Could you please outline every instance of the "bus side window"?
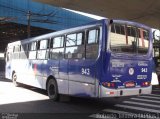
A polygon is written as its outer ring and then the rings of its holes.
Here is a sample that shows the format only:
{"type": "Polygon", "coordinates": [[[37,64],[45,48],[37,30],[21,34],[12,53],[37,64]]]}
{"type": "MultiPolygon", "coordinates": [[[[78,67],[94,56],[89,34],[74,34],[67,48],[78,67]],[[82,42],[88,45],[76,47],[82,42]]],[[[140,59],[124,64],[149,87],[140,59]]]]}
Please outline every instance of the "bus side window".
{"type": "Polygon", "coordinates": [[[25,44],[21,45],[20,60],[21,59],[27,59],[28,57],[28,44],[25,44]]]}
{"type": "Polygon", "coordinates": [[[46,46],[47,44],[46,48],[46,52],[45,59],[49,59],[50,46],[50,38],[48,38],[47,42],[46,46]]]}
{"type": "Polygon", "coordinates": [[[46,52],[48,45],[48,40],[40,40],[42,41],[38,41],[37,46],[37,59],[45,59],[46,57],[46,52]]]}
{"type": "Polygon", "coordinates": [[[19,59],[20,46],[18,45],[16,46],[14,46],[13,53],[13,59],[19,59]]]}
{"type": "Polygon", "coordinates": [[[94,30],[89,30],[87,33],[87,37],[86,52],[86,58],[89,59],[96,59],[98,55],[98,51],[99,47],[98,49],[99,45],[98,46],[99,38],[99,31],[101,30],[97,29],[92,29],[94,30]]]}
{"type": "Polygon", "coordinates": [[[50,48],[50,52],[49,55],[50,59],[56,59],[54,60],[59,59],[63,59],[64,55],[64,37],[63,36],[59,36],[57,37],[51,38],[50,48]]]}
{"type": "Polygon", "coordinates": [[[33,42],[29,44],[29,59],[36,59],[36,53],[37,43],[35,42],[33,42]]]}
{"type": "Polygon", "coordinates": [[[72,59],[70,58],[76,59],[80,59],[84,57],[85,56],[84,39],[84,34],[83,32],[79,32],[79,33],[70,34],[66,36],[66,47],[65,54],[65,58],[72,59]]]}

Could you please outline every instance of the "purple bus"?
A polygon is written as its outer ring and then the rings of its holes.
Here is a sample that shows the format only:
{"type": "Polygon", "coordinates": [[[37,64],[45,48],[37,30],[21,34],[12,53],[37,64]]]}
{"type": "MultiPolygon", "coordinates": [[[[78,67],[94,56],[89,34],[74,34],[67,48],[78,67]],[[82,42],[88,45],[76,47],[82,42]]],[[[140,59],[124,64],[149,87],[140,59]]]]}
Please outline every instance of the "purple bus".
{"type": "Polygon", "coordinates": [[[152,32],[150,28],[142,24],[128,21],[103,19],[95,22],[77,27],[55,32],[24,40],[11,43],[8,44],[6,52],[6,58],[5,77],[12,80],[16,86],[21,83],[47,90],[49,98],[57,101],[60,94],[67,95],[99,98],[127,96],[145,94],[150,94],[152,89],[151,82],[152,68],[152,32]]]}

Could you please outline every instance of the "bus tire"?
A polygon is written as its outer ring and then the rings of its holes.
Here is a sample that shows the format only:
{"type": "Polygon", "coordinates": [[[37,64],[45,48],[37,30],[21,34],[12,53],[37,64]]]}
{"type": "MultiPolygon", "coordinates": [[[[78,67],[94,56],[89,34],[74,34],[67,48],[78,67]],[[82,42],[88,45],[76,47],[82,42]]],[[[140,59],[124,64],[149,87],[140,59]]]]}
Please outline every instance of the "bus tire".
{"type": "Polygon", "coordinates": [[[58,87],[56,81],[54,79],[50,79],[47,84],[47,92],[50,99],[54,101],[58,101],[59,100],[58,87]]]}
{"type": "Polygon", "coordinates": [[[17,76],[15,72],[14,72],[12,76],[12,81],[15,87],[18,87],[19,85],[17,82],[17,76]]]}

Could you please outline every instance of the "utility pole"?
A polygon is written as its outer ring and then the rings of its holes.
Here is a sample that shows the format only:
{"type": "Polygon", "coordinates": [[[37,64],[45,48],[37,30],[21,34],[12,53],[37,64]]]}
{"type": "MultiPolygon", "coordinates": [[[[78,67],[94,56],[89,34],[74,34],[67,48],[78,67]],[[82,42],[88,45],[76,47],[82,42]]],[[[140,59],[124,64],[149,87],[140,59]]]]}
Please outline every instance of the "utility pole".
{"type": "Polygon", "coordinates": [[[30,25],[31,17],[31,11],[28,11],[27,16],[28,25],[27,26],[27,35],[29,39],[31,35],[31,29],[30,25]]]}

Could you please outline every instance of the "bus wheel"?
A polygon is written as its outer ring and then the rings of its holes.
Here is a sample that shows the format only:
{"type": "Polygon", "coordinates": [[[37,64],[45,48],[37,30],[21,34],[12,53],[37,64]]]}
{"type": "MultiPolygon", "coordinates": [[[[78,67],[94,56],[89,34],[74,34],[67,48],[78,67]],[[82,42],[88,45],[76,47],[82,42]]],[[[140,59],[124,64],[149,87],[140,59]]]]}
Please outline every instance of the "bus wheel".
{"type": "Polygon", "coordinates": [[[17,82],[17,76],[15,72],[12,77],[12,81],[15,86],[18,87],[19,85],[17,82]]]}
{"type": "Polygon", "coordinates": [[[59,97],[57,84],[55,80],[51,79],[50,79],[47,84],[47,92],[50,99],[54,101],[58,101],[59,97]]]}

